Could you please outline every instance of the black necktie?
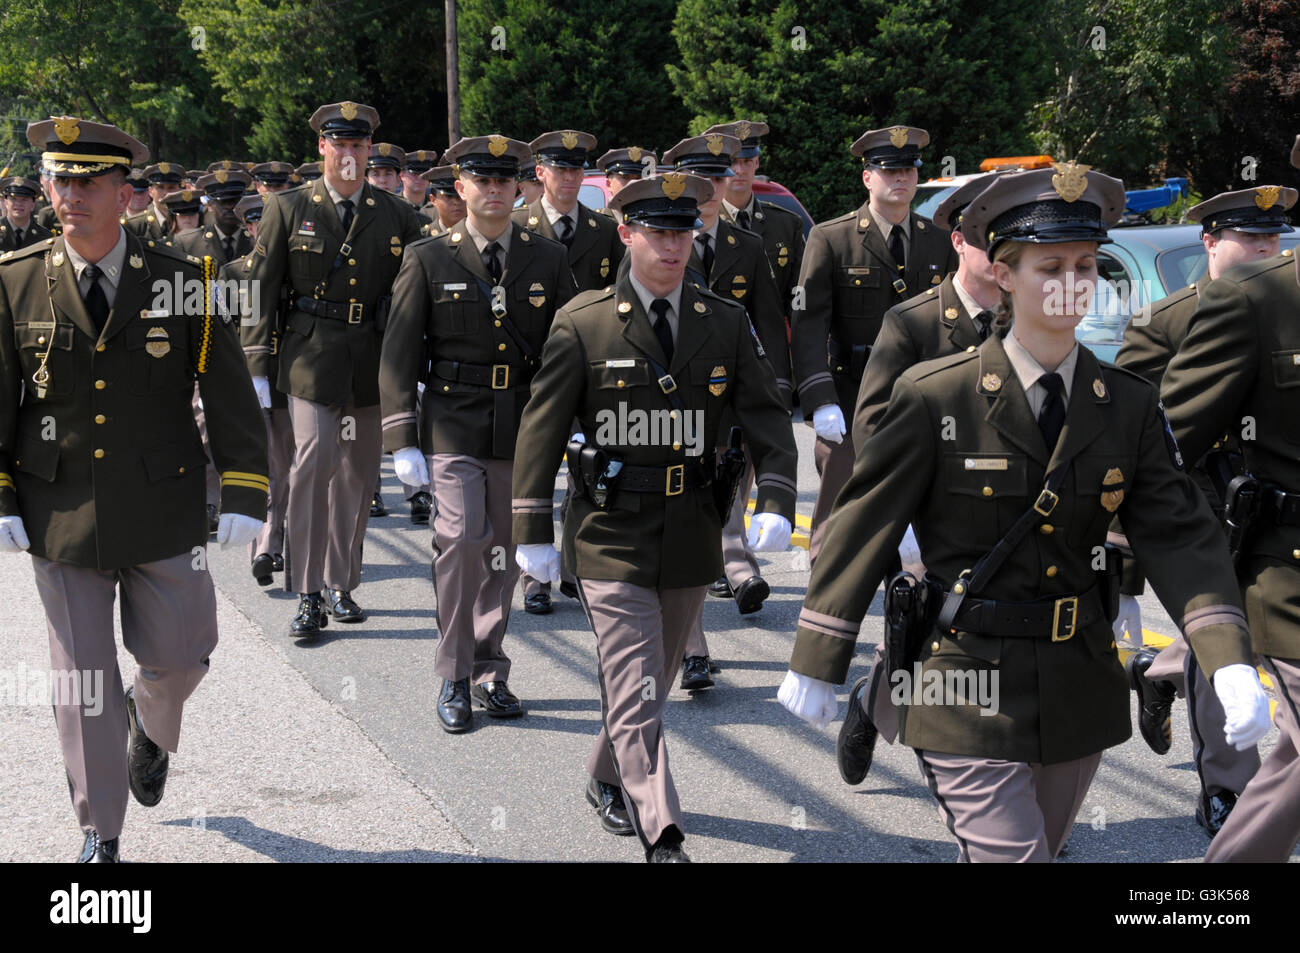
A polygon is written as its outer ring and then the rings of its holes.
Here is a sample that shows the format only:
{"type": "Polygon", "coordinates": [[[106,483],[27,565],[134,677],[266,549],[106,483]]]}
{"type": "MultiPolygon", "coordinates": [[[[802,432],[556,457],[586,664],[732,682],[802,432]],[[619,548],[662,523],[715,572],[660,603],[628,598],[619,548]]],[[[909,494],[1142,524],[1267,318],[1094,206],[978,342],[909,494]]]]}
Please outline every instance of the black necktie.
{"type": "Polygon", "coordinates": [[[748,230],[750,227],[750,216],[748,211],[742,210],[738,212],[736,217],[738,225],[742,228],[748,230]]]}
{"type": "Polygon", "coordinates": [[[16,248],[23,248],[23,228],[15,228],[16,244],[16,248]]]}
{"type": "Polygon", "coordinates": [[[714,261],[714,252],[711,246],[711,241],[710,236],[706,233],[701,233],[696,240],[701,245],[701,259],[706,277],[710,276],[714,261]]]}
{"type": "Polygon", "coordinates": [[[501,265],[498,256],[501,247],[499,243],[494,241],[488,244],[485,248],[482,254],[483,264],[494,282],[499,282],[502,274],[501,265]]]}
{"type": "Polygon", "coordinates": [[[905,264],[905,245],[903,231],[900,225],[895,225],[891,230],[888,242],[889,250],[896,263],[899,272],[903,271],[905,264]]]}
{"type": "Polygon", "coordinates": [[[567,215],[562,215],[557,223],[561,226],[561,231],[559,235],[559,239],[566,247],[570,246],[573,238],[574,230],[571,218],[567,215]]]}
{"type": "Polygon", "coordinates": [[[671,363],[674,351],[672,332],[667,317],[667,313],[671,304],[665,299],[660,298],[652,301],[651,309],[656,316],[653,322],[653,329],[667,359],[667,363],[671,363]]]}
{"type": "Polygon", "coordinates": [[[1041,375],[1037,382],[1045,388],[1047,395],[1038,415],[1038,424],[1049,453],[1055,448],[1065,421],[1066,412],[1063,397],[1064,386],[1062,377],[1056,372],[1041,375]]]}
{"type": "Polygon", "coordinates": [[[350,230],[355,214],[354,210],[355,206],[351,199],[344,199],[339,204],[343,211],[341,218],[342,227],[346,235],[350,230]]]}
{"type": "Polygon", "coordinates": [[[992,323],[994,316],[991,311],[986,309],[980,311],[975,315],[974,319],[979,335],[981,341],[986,340],[991,332],[992,323]]]}
{"type": "Polygon", "coordinates": [[[104,272],[95,264],[86,264],[82,274],[89,279],[90,284],[84,296],[84,301],[89,315],[97,330],[102,332],[108,318],[110,309],[106,295],[98,281],[104,272]]]}
{"type": "Polygon", "coordinates": [[[226,261],[228,262],[234,258],[234,241],[233,237],[225,237],[221,240],[226,261]]]}

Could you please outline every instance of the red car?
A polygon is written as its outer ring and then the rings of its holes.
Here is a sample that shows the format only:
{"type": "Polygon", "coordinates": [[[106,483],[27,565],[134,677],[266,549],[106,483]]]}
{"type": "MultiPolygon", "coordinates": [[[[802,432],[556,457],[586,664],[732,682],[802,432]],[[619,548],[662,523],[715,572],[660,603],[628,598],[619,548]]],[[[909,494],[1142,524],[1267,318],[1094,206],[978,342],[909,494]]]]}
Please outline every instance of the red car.
{"type": "MultiPolygon", "coordinates": [[[[753,186],[753,192],[763,200],[776,204],[796,213],[803,222],[803,229],[805,238],[814,223],[810,215],[794,195],[785,187],[760,176],[755,179],[753,186]]],[[[586,174],[579,195],[579,201],[590,208],[601,208],[606,206],[610,197],[603,174],[597,171],[586,174]]]]}

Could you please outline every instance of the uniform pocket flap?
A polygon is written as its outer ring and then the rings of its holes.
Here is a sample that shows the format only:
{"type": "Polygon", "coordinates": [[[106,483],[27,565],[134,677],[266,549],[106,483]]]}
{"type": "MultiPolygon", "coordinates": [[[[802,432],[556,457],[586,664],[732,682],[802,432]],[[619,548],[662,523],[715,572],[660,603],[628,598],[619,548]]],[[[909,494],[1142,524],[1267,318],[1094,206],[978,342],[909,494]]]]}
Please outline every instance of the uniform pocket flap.
{"type": "Polygon", "coordinates": [[[1272,356],[1274,383],[1277,388],[1287,388],[1300,386],[1300,350],[1287,350],[1283,351],[1274,351],[1272,356]]]}
{"type": "Polygon", "coordinates": [[[592,362],[591,371],[595,386],[599,389],[624,389],[628,387],[647,386],[650,382],[649,366],[641,359],[627,359],[592,362]]]}
{"type": "Polygon", "coordinates": [[[306,236],[299,234],[293,234],[289,240],[289,249],[291,253],[323,254],[325,247],[325,239],[318,236],[306,236]]]}
{"type": "Polygon", "coordinates": [[[151,482],[157,482],[162,480],[187,474],[206,465],[207,461],[201,444],[175,444],[145,452],[142,457],[146,473],[151,482]]]}
{"type": "Polygon", "coordinates": [[[48,482],[53,482],[57,472],[60,450],[57,440],[45,440],[29,438],[19,443],[15,456],[14,465],[16,470],[38,477],[48,482]]]}
{"type": "Polygon", "coordinates": [[[863,265],[841,267],[835,271],[835,284],[842,287],[876,287],[880,284],[882,270],[880,266],[863,265]]]}
{"type": "Polygon", "coordinates": [[[42,349],[48,346],[61,350],[71,350],[73,345],[73,326],[62,324],[52,328],[47,328],[26,326],[16,327],[17,346],[21,349],[26,348],[42,349]]]}
{"type": "Polygon", "coordinates": [[[479,296],[477,283],[469,280],[464,282],[440,282],[435,285],[434,294],[434,303],[443,304],[454,302],[477,301],[479,296]]]}
{"type": "Polygon", "coordinates": [[[976,453],[947,453],[945,457],[945,479],[952,492],[960,494],[992,499],[1014,496],[1027,497],[1027,479],[1026,460],[1024,455],[976,453]]]}

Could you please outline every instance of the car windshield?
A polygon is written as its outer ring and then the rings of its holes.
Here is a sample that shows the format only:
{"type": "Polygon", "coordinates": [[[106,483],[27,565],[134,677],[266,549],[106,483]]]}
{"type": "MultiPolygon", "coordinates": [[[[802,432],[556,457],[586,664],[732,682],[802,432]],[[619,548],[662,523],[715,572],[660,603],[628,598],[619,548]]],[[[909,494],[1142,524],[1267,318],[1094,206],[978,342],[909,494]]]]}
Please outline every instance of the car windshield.
{"type": "Polygon", "coordinates": [[[577,200],[590,209],[599,209],[606,206],[605,192],[598,186],[587,184],[581,186],[577,200]]]}
{"type": "Polygon", "coordinates": [[[1086,344],[1106,342],[1118,342],[1131,315],[1149,301],[1149,296],[1140,281],[1120,259],[1100,250],[1097,256],[1098,278],[1096,289],[1089,311],[1076,328],[1076,338],[1086,344]]]}
{"type": "MultiPolygon", "coordinates": [[[[1163,250],[1156,258],[1156,270],[1167,294],[1194,283],[1204,275],[1207,265],[1207,257],[1202,242],[1182,245],[1163,250]]],[[[1294,234],[1281,236],[1280,251],[1296,247],[1300,242],[1300,235],[1294,234]]]]}
{"type": "Polygon", "coordinates": [[[937,208],[948,195],[958,187],[955,185],[921,185],[918,189],[911,203],[911,210],[917,214],[926,218],[932,219],[937,208]]]}

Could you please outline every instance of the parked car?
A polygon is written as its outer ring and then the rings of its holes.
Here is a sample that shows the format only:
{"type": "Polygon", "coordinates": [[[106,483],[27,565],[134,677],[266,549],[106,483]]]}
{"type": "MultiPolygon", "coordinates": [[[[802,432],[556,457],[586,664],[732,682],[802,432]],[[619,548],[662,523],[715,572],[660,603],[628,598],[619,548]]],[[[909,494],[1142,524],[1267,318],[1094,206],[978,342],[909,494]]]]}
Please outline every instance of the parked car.
{"type": "MultiPolygon", "coordinates": [[[[756,177],[753,186],[754,193],[765,201],[777,204],[799,215],[804,224],[803,230],[806,237],[813,224],[812,218],[793,193],[783,186],[764,177],[756,177]]],[[[601,208],[606,206],[610,197],[605,181],[605,176],[599,172],[588,172],[579,193],[579,201],[591,208],[601,208]]]]}

